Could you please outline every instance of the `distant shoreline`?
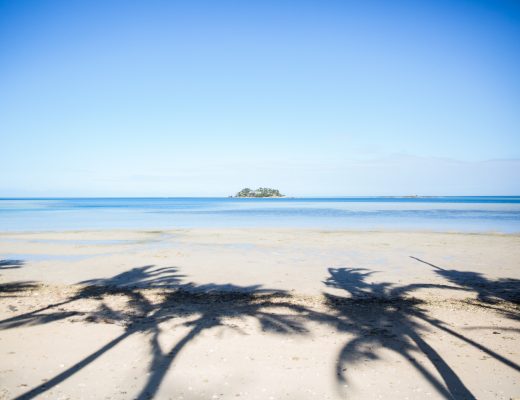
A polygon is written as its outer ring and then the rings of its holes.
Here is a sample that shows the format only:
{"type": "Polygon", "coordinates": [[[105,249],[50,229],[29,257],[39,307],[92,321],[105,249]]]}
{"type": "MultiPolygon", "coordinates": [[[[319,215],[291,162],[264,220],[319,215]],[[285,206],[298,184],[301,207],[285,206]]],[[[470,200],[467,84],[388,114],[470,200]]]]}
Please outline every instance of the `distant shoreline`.
{"type": "Polygon", "coordinates": [[[520,194],[518,195],[448,195],[416,196],[397,195],[393,196],[388,195],[376,196],[288,196],[254,197],[220,196],[44,196],[26,197],[20,196],[0,197],[0,201],[9,200],[53,200],[96,199],[207,199],[252,198],[272,198],[295,199],[432,199],[451,199],[455,198],[466,199],[475,199],[479,198],[488,199],[520,199],[520,194]]]}

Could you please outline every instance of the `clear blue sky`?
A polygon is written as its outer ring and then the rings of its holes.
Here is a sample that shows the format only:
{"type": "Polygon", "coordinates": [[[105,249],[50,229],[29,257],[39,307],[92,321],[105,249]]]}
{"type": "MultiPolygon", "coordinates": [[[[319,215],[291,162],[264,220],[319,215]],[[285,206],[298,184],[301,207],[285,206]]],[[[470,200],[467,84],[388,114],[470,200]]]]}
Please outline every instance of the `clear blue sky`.
{"type": "Polygon", "coordinates": [[[520,1],[282,1],[50,1],[0,0],[0,196],[139,196],[228,195],[245,186],[271,186],[291,195],[457,195],[520,194],[520,1]]]}

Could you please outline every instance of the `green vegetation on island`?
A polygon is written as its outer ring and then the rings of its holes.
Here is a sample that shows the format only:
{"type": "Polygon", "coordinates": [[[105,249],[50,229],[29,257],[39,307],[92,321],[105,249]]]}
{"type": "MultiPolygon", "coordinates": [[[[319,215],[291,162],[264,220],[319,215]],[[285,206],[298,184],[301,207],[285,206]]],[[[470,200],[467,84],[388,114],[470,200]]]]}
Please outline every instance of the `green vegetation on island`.
{"type": "Polygon", "coordinates": [[[243,198],[252,198],[275,197],[285,197],[277,189],[265,188],[262,187],[255,190],[251,190],[250,188],[245,188],[238,192],[234,197],[243,198]]]}

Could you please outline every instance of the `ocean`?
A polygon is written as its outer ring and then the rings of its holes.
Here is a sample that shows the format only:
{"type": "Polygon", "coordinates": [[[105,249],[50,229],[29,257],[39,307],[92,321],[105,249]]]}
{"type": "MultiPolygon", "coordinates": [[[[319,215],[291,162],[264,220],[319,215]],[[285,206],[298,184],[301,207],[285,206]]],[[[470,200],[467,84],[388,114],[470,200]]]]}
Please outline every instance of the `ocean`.
{"type": "Polygon", "coordinates": [[[254,199],[244,198],[30,198],[0,198],[0,231],[34,231],[100,229],[167,229],[203,227],[214,228],[242,227],[342,229],[349,230],[407,230],[520,233],[520,196],[492,196],[472,197],[366,197],[254,199]]]}

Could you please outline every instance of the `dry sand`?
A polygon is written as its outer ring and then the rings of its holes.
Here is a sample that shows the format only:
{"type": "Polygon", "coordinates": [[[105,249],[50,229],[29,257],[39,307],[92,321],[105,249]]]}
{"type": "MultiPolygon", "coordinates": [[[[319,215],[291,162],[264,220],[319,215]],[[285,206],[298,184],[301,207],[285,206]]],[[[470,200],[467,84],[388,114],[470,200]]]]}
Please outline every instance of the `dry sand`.
{"type": "Polygon", "coordinates": [[[499,399],[520,398],[520,311],[520,235],[407,232],[355,232],[302,230],[199,229],[149,232],[132,231],[0,233],[0,398],[99,399],[377,399],[458,398],[499,399]]]}

